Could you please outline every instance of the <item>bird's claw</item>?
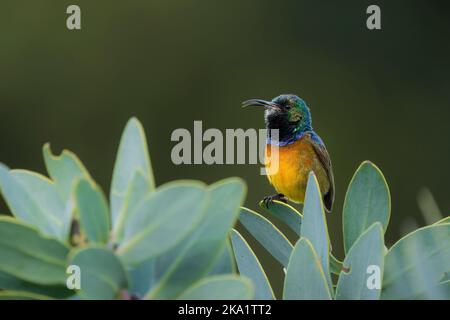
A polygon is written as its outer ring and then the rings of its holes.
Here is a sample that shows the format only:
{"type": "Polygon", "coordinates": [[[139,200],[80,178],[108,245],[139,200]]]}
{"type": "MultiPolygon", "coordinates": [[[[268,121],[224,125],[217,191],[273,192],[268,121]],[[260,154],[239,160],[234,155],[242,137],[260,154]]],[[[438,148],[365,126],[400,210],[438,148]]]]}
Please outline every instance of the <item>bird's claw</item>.
{"type": "Polygon", "coordinates": [[[268,208],[269,208],[269,205],[275,200],[281,201],[282,202],[287,203],[287,199],[284,195],[284,194],[279,193],[281,194],[277,194],[269,196],[264,197],[263,201],[262,201],[265,207],[268,208]]]}

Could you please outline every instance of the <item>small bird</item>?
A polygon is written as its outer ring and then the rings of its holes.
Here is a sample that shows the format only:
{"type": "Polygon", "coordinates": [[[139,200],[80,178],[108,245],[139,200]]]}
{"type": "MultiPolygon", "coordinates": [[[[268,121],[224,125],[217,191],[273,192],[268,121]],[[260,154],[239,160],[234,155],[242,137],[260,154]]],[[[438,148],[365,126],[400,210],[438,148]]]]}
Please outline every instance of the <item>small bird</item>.
{"type": "Polygon", "coordinates": [[[258,106],[265,107],[265,123],[268,133],[265,154],[269,182],[274,186],[277,194],[265,197],[263,201],[267,208],[273,200],[287,202],[287,199],[297,203],[303,203],[309,174],[312,170],[316,175],[323,198],[324,207],[327,212],[331,212],[334,200],[334,179],[330,157],[322,140],[313,130],[310,110],[305,101],[293,94],[283,94],[270,101],[255,99],[248,100],[242,103],[243,107],[252,106],[258,106]],[[272,146],[278,146],[279,154],[278,170],[272,170],[277,173],[270,174],[270,169],[273,164],[270,160],[272,146]],[[271,129],[278,129],[278,138],[272,136],[271,129]]]}

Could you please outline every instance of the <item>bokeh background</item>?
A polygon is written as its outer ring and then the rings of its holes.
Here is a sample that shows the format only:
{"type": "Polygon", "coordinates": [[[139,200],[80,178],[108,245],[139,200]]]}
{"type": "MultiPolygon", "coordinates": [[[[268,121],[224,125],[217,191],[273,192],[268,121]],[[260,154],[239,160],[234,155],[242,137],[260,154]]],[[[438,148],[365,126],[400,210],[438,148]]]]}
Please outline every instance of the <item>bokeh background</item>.
{"type": "MultiPolygon", "coordinates": [[[[173,165],[169,155],[175,143],[170,141],[171,132],[177,128],[188,128],[192,133],[194,120],[202,120],[204,128],[263,128],[262,110],[241,110],[240,102],[250,98],[269,99],[281,93],[296,93],[306,100],[312,109],[314,127],[324,140],[331,155],[335,173],[337,196],[334,212],[327,217],[335,255],[342,257],[341,211],[347,185],[361,161],[369,159],[381,168],[389,184],[392,198],[392,214],[387,236],[388,245],[394,243],[405,229],[405,224],[424,224],[417,201],[418,192],[425,186],[429,189],[443,212],[448,216],[450,205],[449,189],[450,173],[449,120],[450,114],[450,3],[442,1],[298,1],[239,0],[105,1],[2,0],[0,7],[0,161],[14,168],[26,168],[45,173],[41,153],[41,146],[49,140],[57,153],[64,147],[76,152],[99,183],[108,191],[115,154],[121,132],[128,118],[136,115],[146,128],[157,184],[184,178],[199,179],[209,183],[230,176],[241,176],[248,184],[247,206],[256,209],[258,200],[274,192],[259,171],[259,165],[173,165]],[[82,31],[70,31],[65,27],[66,9],[69,4],[78,4],[82,11],[82,31]],[[369,31],[366,27],[366,9],[369,4],[378,4],[382,11],[382,31],[369,31]]],[[[256,243],[252,241],[271,275],[276,292],[281,292],[281,271],[256,243]]],[[[0,201],[0,212],[7,212],[6,206],[0,201]]]]}

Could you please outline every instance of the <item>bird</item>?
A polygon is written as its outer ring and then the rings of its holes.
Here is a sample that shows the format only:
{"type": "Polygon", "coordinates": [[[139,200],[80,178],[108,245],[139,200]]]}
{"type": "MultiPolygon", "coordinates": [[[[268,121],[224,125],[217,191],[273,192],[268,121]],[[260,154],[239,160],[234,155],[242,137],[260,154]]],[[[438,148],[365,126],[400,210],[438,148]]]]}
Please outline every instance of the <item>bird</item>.
{"type": "Polygon", "coordinates": [[[267,137],[265,153],[265,165],[269,182],[275,189],[277,193],[264,198],[263,202],[267,208],[275,199],[286,203],[288,199],[295,203],[304,203],[305,194],[309,175],[312,170],[318,181],[324,206],[326,212],[331,212],[335,195],[334,179],[331,160],[328,152],[321,138],[313,129],[310,109],[304,100],[293,94],[282,94],[269,101],[258,99],[251,99],[243,102],[242,107],[257,106],[265,108],[264,118],[267,131],[267,137]],[[272,149],[278,148],[279,156],[277,170],[270,170],[274,164],[270,160],[272,149]],[[278,135],[273,134],[273,129],[278,129],[278,135]]]}

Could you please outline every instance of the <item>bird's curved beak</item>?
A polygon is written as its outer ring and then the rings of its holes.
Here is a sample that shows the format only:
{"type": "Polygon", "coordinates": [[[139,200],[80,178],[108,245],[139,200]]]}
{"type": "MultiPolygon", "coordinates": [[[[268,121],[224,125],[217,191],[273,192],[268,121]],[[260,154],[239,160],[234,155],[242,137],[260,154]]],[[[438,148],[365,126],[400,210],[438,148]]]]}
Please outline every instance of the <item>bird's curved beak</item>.
{"type": "Polygon", "coordinates": [[[242,104],[243,109],[244,108],[250,106],[262,106],[267,108],[280,109],[281,107],[277,104],[273,102],[263,100],[259,99],[252,99],[245,101],[242,104]]]}

